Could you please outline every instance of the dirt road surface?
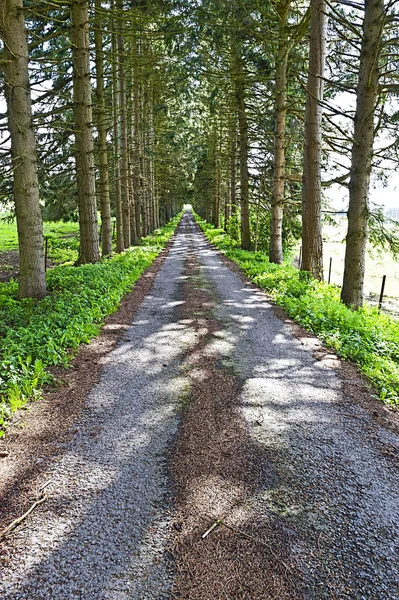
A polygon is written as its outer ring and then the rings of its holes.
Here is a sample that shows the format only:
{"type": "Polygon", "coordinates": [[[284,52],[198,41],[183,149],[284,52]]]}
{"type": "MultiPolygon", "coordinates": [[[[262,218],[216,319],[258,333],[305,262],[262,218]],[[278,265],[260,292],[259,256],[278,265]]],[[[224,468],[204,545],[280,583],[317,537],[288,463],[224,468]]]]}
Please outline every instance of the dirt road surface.
{"type": "MultiPolygon", "coordinates": [[[[6,525],[11,520],[5,504],[12,501],[17,516],[16,489],[21,489],[19,455],[36,467],[30,470],[30,494],[20,502],[25,507],[44,494],[46,498],[0,545],[0,595],[1,599],[108,600],[183,598],[200,600],[321,599],[393,600],[399,598],[398,538],[399,526],[398,462],[399,436],[373,419],[373,413],[345,394],[346,387],[336,371],[337,360],[325,353],[320,357],[284,321],[262,293],[229,268],[198,230],[190,213],[186,213],[168,254],[132,322],[115,348],[101,359],[101,376],[68,426],[68,435],[42,464],[36,446],[30,457],[19,452],[40,416],[40,407],[27,414],[23,431],[12,429],[6,444],[10,455],[0,459],[0,491],[6,525]]],[[[43,402],[51,404],[51,394],[43,402]]]]}

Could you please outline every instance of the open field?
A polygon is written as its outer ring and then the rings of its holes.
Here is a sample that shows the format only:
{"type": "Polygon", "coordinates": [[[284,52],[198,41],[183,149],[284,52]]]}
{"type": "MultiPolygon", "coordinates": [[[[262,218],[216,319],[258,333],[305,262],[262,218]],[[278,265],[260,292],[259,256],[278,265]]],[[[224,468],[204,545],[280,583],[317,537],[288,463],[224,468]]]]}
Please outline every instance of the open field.
{"type": "MultiPolygon", "coordinates": [[[[48,263],[50,267],[68,262],[73,263],[78,258],[79,239],[78,234],[80,225],[76,222],[46,222],[43,224],[44,234],[48,239],[48,263]]],[[[19,273],[18,239],[16,225],[15,221],[10,223],[4,220],[6,213],[0,213],[0,282],[8,281],[12,278],[17,278],[19,273]]]]}
{"type": "MultiPolygon", "coordinates": [[[[0,213],[0,252],[17,249],[18,245],[17,232],[15,220],[11,223],[7,223],[4,219],[7,213],[0,213]]],[[[45,236],[69,236],[73,234],[77,235],[79,230],[79,224],[76,222],[44,222],[43,227],[45,236]]]]}
{"type": "MultiPolygon", "coordinates": [[[[367,302],[372,305],[378,304],[383,275],[387,275],[382,310],[396,317],[399,317],[399,260],[395,260],[389,252],[381,251],[370,247],[367,253],[366,260],[365,287],[365,298],[367,302]]],[[[345,245],[346,225],[344,222],[340,227],[326,226],[323,229],[323,247],[324,279],[328,281],[330,258],[332,258],[331,283],[342,286],[344,267],[345,245]]],[[[300,245],[295,249],[298,258],[300,245]]]]}

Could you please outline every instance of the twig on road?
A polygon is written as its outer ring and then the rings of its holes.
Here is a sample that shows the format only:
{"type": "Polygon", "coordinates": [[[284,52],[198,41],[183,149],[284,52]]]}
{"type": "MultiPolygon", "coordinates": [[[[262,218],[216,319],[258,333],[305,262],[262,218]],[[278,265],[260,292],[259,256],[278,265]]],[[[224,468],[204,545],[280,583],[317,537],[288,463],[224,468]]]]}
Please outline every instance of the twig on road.
{"type": "Polygon", "coordinates": [[[24,514],[13,521],[4,529],[0,533],[0,540],[4,539],[8,535],[22,522],[23,522],[36,507],[42,503],[48,498],[46,494],[36,500],[28,510],[24,514]]]}

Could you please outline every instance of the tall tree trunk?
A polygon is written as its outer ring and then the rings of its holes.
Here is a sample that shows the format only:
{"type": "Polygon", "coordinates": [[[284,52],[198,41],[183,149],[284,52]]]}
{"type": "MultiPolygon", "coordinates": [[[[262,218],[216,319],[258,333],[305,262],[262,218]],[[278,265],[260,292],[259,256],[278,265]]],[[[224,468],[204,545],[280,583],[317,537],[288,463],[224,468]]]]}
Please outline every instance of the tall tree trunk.
{"type": "Polygon", "coordinates": [[[147,80],[145,87],[144,104],[144,121],[145,125],[144,134],[144,144],[145,174],[147,194],[148,214],[148,232],[150,233],[155,229],[154,220],[155,222],[154,211],[154,203],[152,183],[151,172],[152,151],[151,146],[151,115],[152,111],[151,100],[152,96],[150,82],[147,80]]]}
{"type": "Polygon", "coordinates": [[[158,226],[158,212],[156,191],[155,178],[154,153],[155,149],[155,140],[154,117],[153,111],[154,109],[154,103],[155,95],[152,80],[149,86],[148,122],[148,135],[149,157],[149,183],[151,192],[152,212],[152,221],[151,230],[154,231],[158,226]]]}
{"type": "MultiPolygon", "coordinates": [[[[145,138],[144,119],[141,119],[139,130],[139,145],[140,167],[140,187],[142,228],[141,235],[144,237],[148,235],[148,200],[146,174],[146,161],[144,153],[145,145],[145,138]]],[[[141,94],[139,98],[139,104],[141,115],[145,115],[145,91],[144,93],[145,82],[142,82],[140,88],[141,94]]]]}
{"type": "Polygon", "coordinates": [[[133,170],[133,87],[134,83],[133,81],[132,56],[135,50],[134,31],[135,24],[132,22],[128,29],[127,50],[125,49],[126,56],[129,57],[129,63],[126,69],[126,86],[127,90],[126,101],[127,131],[128,163],[128,182],[129,204],[129,218],[130,240],[130,244],[134,246],[138,245],[136,221],[134,185],[133,170]]]}
{"type": "Polygon", "coordinates": [[[228,175],[227,198],[225,206],[225,230],[228,231],[229,219],[236,214],[236,158],[237,136],[237,121],[235,107],[234,96],[233,96],[230,110],[231,114],[229,121],[229,133],[227,153],[228,153],[228,175]]]}
{"type": "Polygon", "coordinates": [[[316,279],[323,280],[323,274],[321,207],[321,170],[322,148],[322,105],[324,86],[324,76],[326,49],[326,33],[327,21],[325,0],[311,0],[311,23],[309,53],[309,68],[307,86],[307,95],[305,121],[305,134],[302,189],[302,269],[311,273],[316,279]]]}
{"type": "Polygon", "coordinates": [[[140,95],[139,60],[140,46],[136,36],[133,32],[132,72],[133,86],[133,132],[132,136],[133,140],[133,163],[132,167],[133,173],[133,186],[134,202],[136,218],[136,235],[137,239],[141,239],[141,205],[142,201],[141,194],[140,152],[140,95]]]}
{"type": "Polygon", "coordinates": [[[381,39],[384,22],[384,0],[365,0],[365,11],[363,25],[363,34],[360,55],[360,63],[359,76],[356,94],[356,107],[354,127],[354,142],[352,148],[351,166],[349,188],[348,228],[346,239],[345,266],[341,299],[347,305],[357,309],[362,306],[368,222],[369,218],[369,187],[373,152],[374,132],[374,114],[378,96],[379,61],[381,49],[381,39]]]}
{"type": "Polygon", "coordinates": [[[107,143],[107,121],[105,108],[104,87],[104,60],[101,11],[102,5],[101,0],[95,0],[95,52],[96,74],[97,117],[98,139],[99,165],[99,192],[101,216],[101,233],[102,255],[107,256],[112,254],[112,232],[108,166],[107,143]]]}
{"type": "MultiPolygon", "coordinates": [[[[113,153],[114,157],[115,201],[116,225],[116,248],[118,253],[122,252],[125,247],[123,233],[123,220],[122,205],[121,182],[120,167],[119,146],[119,103],[118,80],[118,72],[116,60],[117,52],[114,17],[113,19],[112,50],[113,61],[112,62],[113,101],[113,153]]],[[[113,7],[113,2],[111,6],[113,7]]]]}
{"type": "Polygon", "coordinates": [[[290,0],[285,0],[278,5],[279,29],[279,39],[278,52],[276,61],[275,118],[274,149],[273,178],[273,189],[271,205],[270,238],[270,243],[269,258],[271,262],[279,264],[283,263],[283,255],[282,232],[284,203],[285,177],[285,143],[286,121],[287,108],[286,104],[287,88],[287,69],[289,50],[287,35],[287,29],[290,0]]]}
{"type": "Polygon", "coordinates": [[[210,148],[211,157],[212,157],[211,163],[213,168],[213,190],[212,197],[213,195],[212,218],[212,222],[215,228],[220,228],[220,205],[219,182],[220,175],[219,170],[218,144],[218,140],[217,119],[215,118],[213,126],[210,148]]]}
{"type": "Polygon", "coordinates": [[[129,166],[128,148],[126,94],[125,52],[124,31],[123,0],[117,0],[116,6],[117,8],[117,36],[118,76],[119,108],[120,113],[119,118],[119,125],[120,129],[119,136],[120,169],[121,173],[122,215],[123,235],[125,248],[129,247],[131,243],[130,226],[130,207],[129,184],[129,166]]]}
{"type": "MultiPolygon", "coordinates": [[[[232,131],[230,154],[230,178],[231,182],[230,193],[231,215],[236,221],[238,209],[237,208],[237,122],[236,115],[234,112],[234,117],[232,131]]],[[[234,228],[234,232],[237,230],[234,228]]]]}
{"type": "Polygon", "coordinates": [[[37,174],[36,144],[32,122],[31,100],[28,69],[28,52],[22,0],[5,0],[0,8],[0,33],[4,43],[5,92],[8,114],[8,121],[11,139],[11,151],[13,166],[13,188],[17,223],[20,264],[20,278],[18,294],[20,298],[31,297],[42,298],[46,293],[42,220],[39,199],[39,190],[37,174]]]}
{"type": "Polygon", "coordinates": [[[240,44],[235,50],[235,93],[237,105],[239,137],[239,154],[240,176],[240,192],[241,214],[241,248],[249,250],[251,248],[249,215],[249,183],[248,160],[248,126],[245,101],[245,78],[243,64],[243,59],[241,53],[242,49],[240,44]]]}
{"type": "Polygon", "coordinates": [[[75,129],[76,174],[77,184],[79,214],[80,242],[79,264],[92,263],[97,262],[100,258],[98,234],[97,213],[95,186],[95,170],[94,161],[92,103],[90,77],[89,28],[88,0],[71,0],[71,40],[72,44],[74,119],[75,129]]]}
{"type": "MultiPolygon", "coordinates": [[[[130,217],[130,237],[131,245],[137,245],[138,243],[137,235],[136,218],[135,208],[134,201],[134,188],[133,171],[133,167],[131,159],[131,154],[129,154],[129,163],[128,167],[129,183],[129,193],[130,209],[129,213],[130,217]]],[[[132,134],[131,127],[128,130],[128,141],[129,147],[133,147],[132,146],[131,132],[132,134]]]]}

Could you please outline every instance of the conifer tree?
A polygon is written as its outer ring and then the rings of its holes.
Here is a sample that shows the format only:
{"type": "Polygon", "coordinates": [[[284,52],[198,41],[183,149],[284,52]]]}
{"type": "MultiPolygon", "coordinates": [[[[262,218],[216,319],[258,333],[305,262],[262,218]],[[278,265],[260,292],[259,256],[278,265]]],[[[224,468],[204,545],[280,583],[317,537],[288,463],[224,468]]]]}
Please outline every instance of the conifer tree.
{"type": "Polygon", "coordinates": [[[90,76],[89,18],[88,0],[71,0],[71,34],[73,69],[73,90],[74,112],[76,173],[79,215],[80,241],[79,264],[92,263],[97,262],[100,258],[98,235],[94,156],[92,104],[92,96],[90,76]]]}
{"type": "Polygon", "coordinates": [[[8,115],[8,123],[11,139],[11,152],[13,168],[13,187],[18,234],[20,266],[19,297],[31,297],[42,298],[46,293],[42,221],[39,194],[36,147],[32,118],[31,99],[28,66],[28,50],[22,0],[5,0],[0,7],[0,36],[4,43],[4,59],[5,91],[8,115]]]}

